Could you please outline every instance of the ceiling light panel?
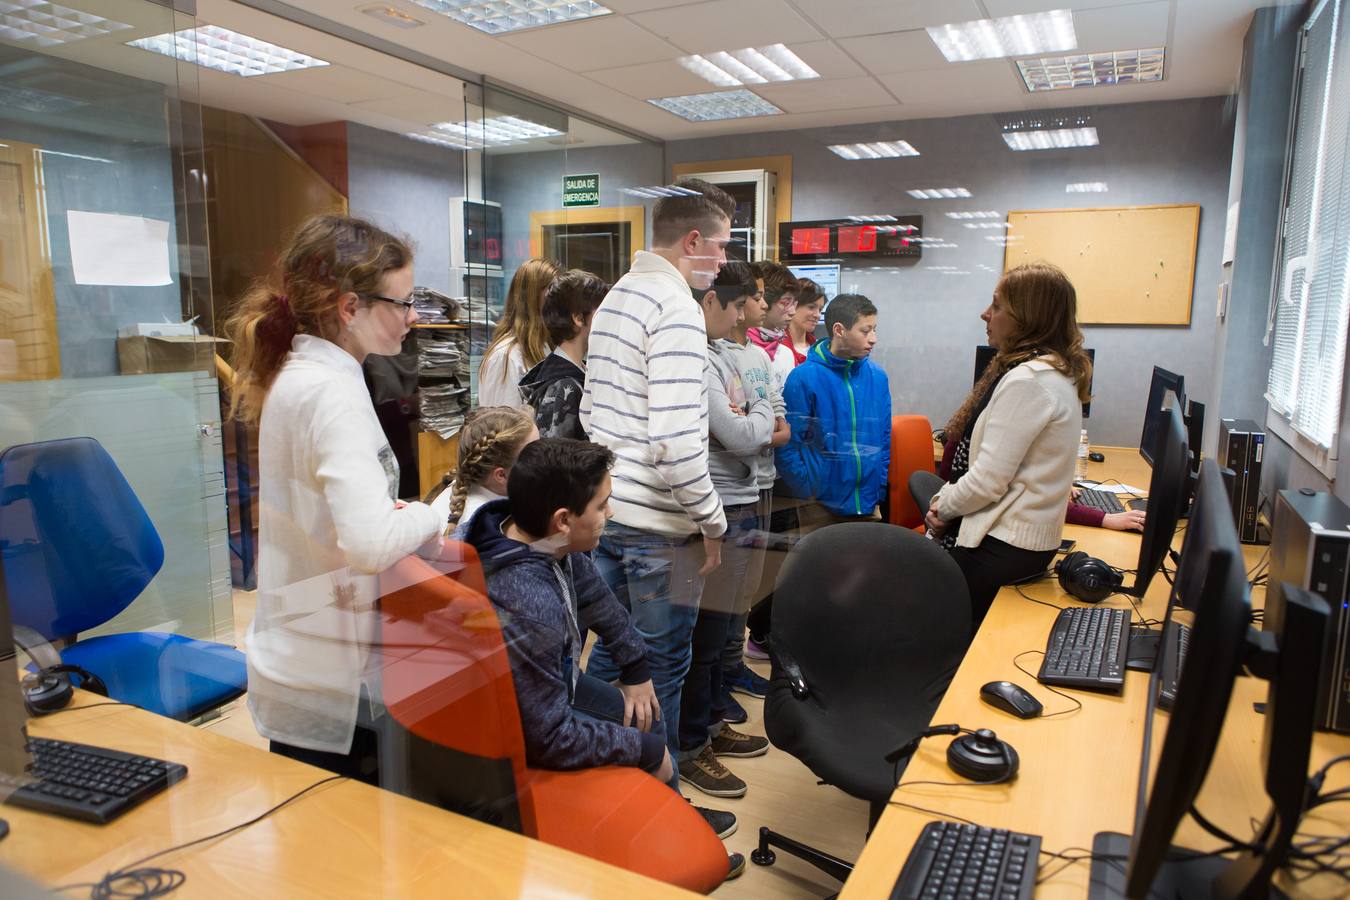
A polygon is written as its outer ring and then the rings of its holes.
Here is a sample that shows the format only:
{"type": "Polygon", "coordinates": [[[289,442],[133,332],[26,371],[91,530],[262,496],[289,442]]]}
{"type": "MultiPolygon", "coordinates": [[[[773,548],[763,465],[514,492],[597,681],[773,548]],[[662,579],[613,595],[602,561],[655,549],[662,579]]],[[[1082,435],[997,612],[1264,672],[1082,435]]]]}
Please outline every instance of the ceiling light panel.
{"type": "Polygon", "coordinates": [[[1065,193],[1100,193],[1109,192],[1108,184],[1104,182],[1082,182],[1066,184],[1065,193]]]}
{"type": "Polygon", "coordinates": [[[881,142],[829,145],[828,149],[844,159],[852,160],[909,157],[920,156],[919,152],[906,141],[881,142]]]}
{"type": "Polygon", "coordinates": [[[611,14],[612,10],[592,0],[413,0],[417,5],[489,34],[501,34],[611,14]]]}
{"type": "Polygon", "coordinates": [[[53,46],[130,28],[129,24],[42,0],[0,0],[0,38],[27,46],[53,46]]]}
{"type": "Polygon", "coordinates": [[[1065,9],[1044,12],[928,27],[927,32],[945,58],[950,62],[990,59],[1072,50],[1077,48],[1072,12],[1065,9]]]}
{"type": "Polygon", "coordinates": [[[1017,65],[1027,90],[1032,92],[1059,90],[1106,85],[1162,81],[1164,72],[1165,48],[1158,47],[1148,49],[1106,52],[1059,57],[1019,60],[1017,65]]]}
{"type": "Polygon", "coordinates": [[[1002,214],[997,211],[991,210],[981,210],[979,211],[958,211],[945,213],[946,217],[959,220],[972,219],[987,219],[1000,218],[1002,214]]]}
{"type": "Polygon", "coordinates": [[[553,137],[563,134],[559,130],[515,116],[495,116],[473,121],[439,123],[431,126],[434,136],[452,141],[454,145],[466,149],[476,149],[505,146],[541,138],[553,137]]]}
{"type": "Polygon", "coordinates": [[[742,90],[709,93],[652,99],[648,102],[689,121],[711,121],[781,114],[782,110],[750,91],[742,90]]]}
{"type": "Polygon", "coordinates": [[[249,77],[330,65],[326,61],[213,25],[200,25],[196,28],[129,41],[127,46],[133,46],[208,68],[245,77],[249,77]]]}
{"type": "Polygon", "coordinates": [[[1025,151],[1093,147],[1100,143],[1096,127],[1079,127],[1017,132],[1005,132],[1002,136],[1008,146],[1015,151],[1025,151]]]}
{"type": "Polygon", "coordinates": [[[943,187],[945,188],[912,189],[907,191],[908,195],[916,199],[947,199],[968,198],[972,196],[969,190],[963,187],[943,187]]]}
{"type": "Polygon", "coordinates": [[[379,4],[372,6],[362,7],[360,11],[365,14],[392,26],[404,29],[409,29],[424,26],[425,22],[391,6],[379,4]]]}
{"type": "Polygon", "coordinates": [[[680,65],[702,78],[718,86],[727,87],[819,78],[821,76],[782,43],[765,47],[713,52],[705,55],[697,54],[680,58],[680,65]]]}

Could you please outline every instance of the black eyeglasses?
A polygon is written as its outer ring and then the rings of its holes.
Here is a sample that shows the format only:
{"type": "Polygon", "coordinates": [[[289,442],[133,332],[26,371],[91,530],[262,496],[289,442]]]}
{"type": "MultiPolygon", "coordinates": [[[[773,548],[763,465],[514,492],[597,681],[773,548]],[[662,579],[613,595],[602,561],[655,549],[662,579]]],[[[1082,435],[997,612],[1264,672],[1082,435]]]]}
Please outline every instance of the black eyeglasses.
{"type": "Polygon", "coordinates": [[[405,315],[414,308],[415,302],[411,299],[397,299],[375,294],[359,294],[360,297],[369,301],[382,301],[392,303],[402,307],[405,315]]]}

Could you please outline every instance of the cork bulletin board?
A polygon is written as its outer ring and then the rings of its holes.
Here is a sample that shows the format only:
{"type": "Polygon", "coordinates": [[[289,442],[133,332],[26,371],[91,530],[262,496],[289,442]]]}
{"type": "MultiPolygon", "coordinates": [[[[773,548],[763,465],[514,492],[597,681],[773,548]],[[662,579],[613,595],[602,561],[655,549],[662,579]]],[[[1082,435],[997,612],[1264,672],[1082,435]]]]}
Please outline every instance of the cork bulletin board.
{"type": "Polygon", "coordinates": [[[1200,206],[1196,204],[1008,212],[1005,271],[1027,262],[1052,262],[1067,273],[1077,292],[1079,321],[1084,324],[1140,325],[1190,325],[1200,206]]]}

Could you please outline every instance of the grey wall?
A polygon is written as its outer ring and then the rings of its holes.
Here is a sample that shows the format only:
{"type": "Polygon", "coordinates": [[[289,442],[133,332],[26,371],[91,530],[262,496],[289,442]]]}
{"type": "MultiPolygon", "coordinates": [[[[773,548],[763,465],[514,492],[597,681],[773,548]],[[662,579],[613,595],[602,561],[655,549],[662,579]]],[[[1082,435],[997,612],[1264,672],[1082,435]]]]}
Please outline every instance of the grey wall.
{"type": "MultiPolygon", "coordinates": [[[[0,140],[32,144],[50,152],[42,155],[46,211],[63,378],[117,375],[116,334],[118,327],[138,322],[180,321],[182,314],[180,286],[130,287],[74,284],[66,212],[76,210],[146,217],[169,221],[169,235],[176,234],[171,152],[165,88],[158,83],[134,79],[68,61],[7,48],[0,55],[0,65],[23,69],[29,77],[44,77],[60,94],[6,101],[0,109],[0,140]]],[[[177,255],[170,251],[170,275],[176,281],[179,275],[177,255]]]]}
{"type": "Polygon", "coordinates": [[[790,153],[793,158],[793,219],[810,219],[873,213],[922,213],[926,235],[945,237],[959,246],[953,249],[926,248],[917,267],[844,270],[840,287],[865,293],[880,306],[880,341],[875,357],[889,372],[895,412],[925,413],[937,427],[954,411],[972,385],[974,347],[986,340],[979,314],[987,304],[1003,264],[1003,247],[985,238],[995,231],[966,229],[943,213],[960,210],[1013,210],[1199,202],[1202,215],[1190,327],[1087,327],[1087,345],[1097,349],[1095,399],[1087,428],[1095,444],[1137,446],[1151,369],[1155,363],[1186,374],[1189,394],[1207,401],[1212,387],[1215,310],[1233,134],[1233,99],[1217,98],[1097,107],[1093,118],[1101,139],[1097,148],[1017,153],[1007,149],[994,116],[980,115],[671,142],[667,146],[668,163],[790,153]],[[828,151],[828,143],[906,139],[923,154],[915,158],[849,162],[828,151]],[[964,186],[974,194],[969,200],[917,201],[905,195],[909,188],[964,186]],[[1067,182],[1106,181],[1111,189],[1106,194],[1066,194],[1067,182]],[[954,266],[966,275],[944,274],[934,266],[954,266]]]}
{"type": "Polygon", "coordinates": [[[462,294],[464,285],[451,285],[449,266],[449,198],[465,196],[464,154],[456,150],[413,140],[394,133],[348,122],[348,146],[349,210],[354,215],[366,217],[395,233],[408,236],[414,243],[416,283],[455,296],[462,294]]]}
{"type": "MultiPolygon", "coordinates": [[[[560,210],[563,175],[599,173],[601,189],[600,207],[643,205],[642,198],[622,193],[621,189],[665,183],[662,147],[652,144],[628,144],[593,148],[573,148],[549,152],[495,154],[489,151],[484,158],[485,196],[502,204],[505,247],[504,266],[507,277],[529,256],[529,225],[531,211],[560,210]]],[[[646,224],[650,229],[650,203],[647,203],[646,224]]]]}

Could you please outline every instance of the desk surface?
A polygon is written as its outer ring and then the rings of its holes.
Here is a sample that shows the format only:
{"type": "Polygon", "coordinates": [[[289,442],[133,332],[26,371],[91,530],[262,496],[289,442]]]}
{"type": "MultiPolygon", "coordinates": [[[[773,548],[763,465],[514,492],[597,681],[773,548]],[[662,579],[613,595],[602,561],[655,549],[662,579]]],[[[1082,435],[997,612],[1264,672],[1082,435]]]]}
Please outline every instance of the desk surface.
{"type": "MultiPolygon", "coordinates": [[[[958,723],[967,728],[990,727],[1016,748],[1022,760],[1018,779],[1008,785],[964,787],[915,786],[898,788],[893,799],[982,823],[1041,835],[1047,851],[1089,848],[1097,831],[1132,832],[1149,673],[1129,672],[1122,696],[1065,690],[1084,704],[1082,710],[1061,717],[1022,720],[988,706],[977,698],[980,685],[1001,678],[1020,684],[1040,699],[1049,714],[1072,706],[1034,681],[1041,657],[1032,653],[1020,658],[1031,677],[1015,669],[1012,658],[1024,651],[1042,650],[1058,610],[1027,600],[1007,587],[998,596],[933,719],[933,723],[958,723]]],[[[1253,711],[1252,702],[1265,699],[1266,683],[1246,677],[1238,679],[1220,745],[1196,805],[1211,819],[1234,834],[1250,834],[1249,816],[1264,816],[1268,808],[1259,765],[1263,719],[1253,711]]],[[[845,900],[888,896],[922,826],[938,816],[891,804],[881,818],[841,896],[845,900]]],[[[1066,526],[1065,536],[1077,540],[1078,547],[1124,569],[1136,566],[1139,535],[1080,526],[1066,526]]],[[[1089,464],[1091,478],[1147,487],[1150,472],[1136,451],[1102,447],[1106,462],[1089,464]]],[[[902,777],[904,781],[960,781],[945,764],[947,737],[925,739],[902,777]]],[[[1037,898],[1086,897],[1090,862],[1072,865],[1037,887],[1037,898]]],[[[1341,804],[1304,820],[1304,831],[1337,834],[1350,833],[1350,810],[1341,804]]],[[[1345,883],[1331,876],[1292,886],[1280,881],[1295,896],[1344,897],[1345,883]]],[[[1318,732],[1314,742],[1313,767],[1350,750],[1350,737],[1318,732]]],[[[1148,617],[1162,618],[1170,585],[1156,576],[1141,607],[1148,617]]],[[[1078,604],[1051,579],[1023,589],[1029,596],[1059,605],[1078,604]]],[[[1210,850],[1218,844],[1186,818],[1175,839],[1185,846],[1210,850]]],[[[1154,753],[1160,746],[1167,713],[1159,713],[1154,730],[1154,753]]],[[[1254,565],[1266,548],[1247,546],[1248,566],[1254,565]]],[[[1116,595],[1102,605],[1128,608],[1129,600],[1116,595]]],[[[1326,788],[1345,783],[1345,772],[1329,778],[1326,788]]],[[[1259,589],[1252,598],[1258,606],[1264,597],[1259,589]]],[[[1048,871],[1062,864],[1052,859],[1048,871]]]]}
{"type": "MultiPolygon", "coordinates": [[[[551,896],[622,897],[691,897],[687,892],[552,846],[360,783],[347,781],[327,784],[259,822],[223,838],[165,856],[148,864],[183,870],[188,881],[173,897],[259,896],[289,898],[463,896],[509,898],[551,896]]],[[[0,862],[48,886],[91,881],[154,852],[241,824],[329,774],[323,771],[135,708],[105,706],[64,712],[30,722],[30,734],[89,743],[180,762],[190,769],[187,778],[108,825],[93,825],[6,806],[0,808],[12,831],[0,844],[0,862]]],[[[101,699],[82,695],[82,703],[101,699]]]]}

